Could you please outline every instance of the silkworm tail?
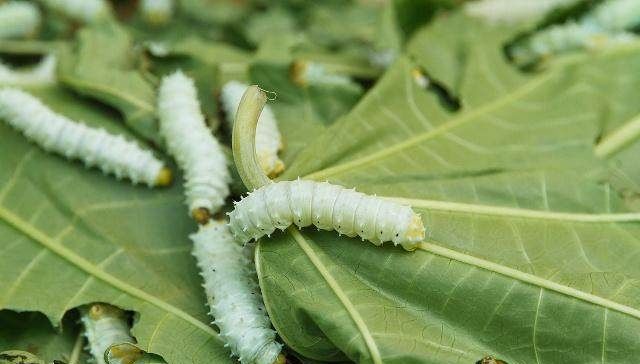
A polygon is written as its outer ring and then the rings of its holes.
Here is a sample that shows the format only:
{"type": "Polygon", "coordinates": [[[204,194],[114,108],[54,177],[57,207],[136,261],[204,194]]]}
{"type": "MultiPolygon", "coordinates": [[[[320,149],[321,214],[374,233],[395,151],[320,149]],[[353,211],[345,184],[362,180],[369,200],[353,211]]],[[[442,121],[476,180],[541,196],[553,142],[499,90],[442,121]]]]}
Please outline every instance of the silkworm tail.
{"type": "Polygon", "coordinates": [[[156,179],[156,186],[160,186],[163,187],[171,185],[173,178],[172,172],[169,168],[165,167],[163,167],[159,172],[156,179]]]}

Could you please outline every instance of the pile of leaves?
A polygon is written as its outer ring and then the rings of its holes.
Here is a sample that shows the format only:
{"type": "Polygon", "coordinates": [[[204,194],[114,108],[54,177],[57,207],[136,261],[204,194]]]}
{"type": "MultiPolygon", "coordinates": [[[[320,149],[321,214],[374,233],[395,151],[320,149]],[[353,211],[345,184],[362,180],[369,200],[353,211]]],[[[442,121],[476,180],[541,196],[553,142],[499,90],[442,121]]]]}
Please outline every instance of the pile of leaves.
{"type": "MultiPolygon", "coordinates": [[[[487,355],[513,363],[632,363],[640,356],[640,168],[637,163],[640,143],[633,143],[602,157],[593,152],[599,142],[640,114],[640,42],[600,51],[576,51],[524,69],[512,63],[504,49],[539,28],[581,15],[593,2],[520,24],[497,24],[470,17],[456,0],[339,1],[241,1],[181,0],[171,21],[163,26],[148,26],[136,11],[136,1],[112,1],[118,20],[83,26],[51,12],[35,39],[0,41],[0,57],[14,65],[27,65],[52,52],[58,57],[57,84],[26,88],[60,114],[136,139],[171,162],[157,133],[156,94],[160,77],[179,68],[195,79],[211,131],[230,146],[217,96],[224,82],[238,79],[278,94],[271,102],[286,144],[281,156],[287,167],[280,180],[304,178],[335,183],[409,204],[423,216],[429,239],[414,253],[390,246],[378,247],[329,232],[278,233],[257,243],[255,264],[266,307],[291,362],[426,363],[474,363],[487,355]],[[295,84],[290,73],[295,62],[312,62],[354,80],[355,87],[295,84]]],[[[42,151],[4,123],[0,125],[0,350],[26,350],[46,361],[67,360],[82,341],[75,308],[93,302],[105,302],[134,312],[132,333],[141,349],[169,363],[233,363],[208,314],[188,235],[197,229],[184,208],[180,174],[171,188],[147,189],[103,176],[100,172],[42,151]]],[[[238,177],[234,182],[235,200],[245,191],[238,177]]],[[[83,353],[74,364],[87,362],[83,353]]]]}

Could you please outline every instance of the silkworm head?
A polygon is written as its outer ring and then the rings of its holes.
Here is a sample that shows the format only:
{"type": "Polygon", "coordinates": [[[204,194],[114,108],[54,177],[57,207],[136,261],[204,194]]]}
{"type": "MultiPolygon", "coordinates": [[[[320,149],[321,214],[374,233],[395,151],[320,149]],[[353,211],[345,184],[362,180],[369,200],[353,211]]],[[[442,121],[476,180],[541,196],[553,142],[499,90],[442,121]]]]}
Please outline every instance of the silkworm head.
{"type": "Polygon", "coordinates": [[[406,233],[406,238],[413,242],[418,242],[424,240],[425,236],[425,229],[422,220],[419,215],[413,214],[412,218],[406,233]]]}

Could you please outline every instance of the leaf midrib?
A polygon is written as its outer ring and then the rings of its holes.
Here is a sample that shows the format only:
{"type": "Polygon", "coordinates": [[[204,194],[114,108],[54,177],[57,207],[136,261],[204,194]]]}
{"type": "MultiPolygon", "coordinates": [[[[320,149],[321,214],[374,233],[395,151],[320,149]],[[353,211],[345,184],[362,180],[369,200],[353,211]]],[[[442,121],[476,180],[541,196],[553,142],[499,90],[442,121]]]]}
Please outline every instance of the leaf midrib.
{"type": "Polygon", "coordinates": [[[640,213],[576,213],[529,209],[517,207],[508,207],[489,205],[452,202],[438,200],[420,199],[396,197],[383,197],[382,198],[419,209],[426,209],[430,211],[435,211],[457,213],[464,213],[480,215],[499,216],[519,218],[592,223],[629,222],[635,222],[640,221],[640,213]]]}
{"type": "MultiPolygon", "coordinates": [[[[309,179],[321,180],[341,173],[345,171],[350,171],[381,159],[439,135],[453,128],[464,124],[475,119],[475,118],[514,100],[534,90],[548,79],[558,74],[563,72],[565,66],[578,63],[588,57],[592,57],[591,54],[581,54],[570,57],[568,56],[556,63],[553,69],[536,77],[532,78],[514,91],[507,94],[489,103],[453,118],[434,129],[419,134],[405,141],[388,147],[364,157],[313,172],[303,177],[309,179]]],[[[598,55],[603,57],[614,56],[624,56],[628,52],[634,52],[640,50],[640,41],[629,44],[604,50],[598,55]]]]}
{"type": "Polygon", "coordinates": [[[494,101],[483,106],[462,114],[439,126],[434,129],[421,133],[403,142],[398,143],[382,149],[365,157],[358,158],[348,162],[314,172],[305,176],[305,179],[321,180],[333,175],[346,171],[350,171],[385,158],[390,155],[397,153],[413,146],[423,141],[431,139],[452,129],[474,120],[478,117],[513,101],[531,92],[544,83],[555,76],[557,72],[548,72],[532,79],[514,91],[494,101]]]}
{"type": "Polygon", "coordinates": [[[640,310],[610,300],[596,295],[591,294],[524,272],[499,264],[466,254],[435,244],[427,242],[420,242],[418,249],[443,257],[511,278],[527,284],[559,293],[603,308],[622,313],[640,320],[640,310]]]}
{"type": "Polygon", "coordinates": [[[365,344],[369,352],[371,360],[375,364],[382,364],[381,355],[373,337],[366,324],[352,303],[346,295],[338,283],[324,265],[316,253],[297,229],[289,229],[290,233],[296,242],[303,251],[331,289],[345,309],[358,329],[365,344]]]}
{"type": "Polygon", "coordinates": [[[210,336],[221,342],[219,336],[215,330],[184,311],[146,292],[123,281],[106,272],[87,260],[48,236],[3,206],[0,206],[0,220],[4,220],[8,224],[18,231],[32,239],[86,273],[96,278],[131,296],[151,304],[161,309],[182,319],[192,325],[203,331],[210,336]]]}

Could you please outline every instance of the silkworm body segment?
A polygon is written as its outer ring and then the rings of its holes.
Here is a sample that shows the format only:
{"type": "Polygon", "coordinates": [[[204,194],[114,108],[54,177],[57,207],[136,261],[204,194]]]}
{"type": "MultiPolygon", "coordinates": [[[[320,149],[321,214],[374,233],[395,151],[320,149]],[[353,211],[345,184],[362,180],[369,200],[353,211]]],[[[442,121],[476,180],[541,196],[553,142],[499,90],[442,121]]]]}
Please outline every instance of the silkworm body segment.
{"type": "Polygon", "coordinates": [[[178,70],[173,74],[163,78],[158,97],[158,109],[160,121],[160,132],[166,142],[169,151],[175,158],[178,164],[185,172],[185,191],[187,202],[192,214],[199,222],[203,223],[207,221],[212,213],[216,212],[223,204],[229,193],[228,185],[231,179],[227,165],[227,161],[221,146],[207,127],[201,111],[194,82],[178,70]]]}
{"type": "Polygon", "coordinates": [[[33,35],[36,31],[41,21],[41,14],[37,7],[31,3],[23,1],[10,1],[0,5],[0,39],[23,37],[33,35]]]}
{"type": "Polygon", "coordinates": [[[105,304],[93,304],[88,307],[81,308],[81,321],[85,328],[85,335],[87,338],[89,350],[97,364],[105,364],[104,356],[106,351],[111,345],[125,343],[133,343],[136,341],[129,335],[129,327],[125,312],[115,307],[105,304]]]}
{"type": "Polygon", "coordinates": [[[230,214],[230,229],[238,241],[245,242],[273,233],[276,229],[283,230],[293,223],[300,228],[313,225],[322,230],[333,230],[350,237],[358,236],[377,245],[390,241],[408,250],[414,250],[419,242],[424,239],[425,230],[421,219],[410,207],[401,205],[376,196],[372,196],[329,183],[303,180],[296,180],[273,183],[259,188],[237,203],[234,210],[230,214]]]}
{"type": "MultiPolygon", "coordinates": [[[[258,120],[256,128],[256,134],[255,147],[259,163],[262,169],[268,176],[273,177],[277,176],[284,170],[285,166],[278,156],[278,151],[282,149],[283,144],[282,139],[275,116],[269,106],[265,106],[258,120]]],[[[237,81],[230,81],[223,86],[221,93],[221,99],[223,108],[225,112],[229,128],[232,129],[237,110],[243,95],[248,86],[237,81]]]]}
{"type": "Polygon", "coordinates": [[[33,96],[18,89],[8,87],[0,89],[0,119],[5,121],[14,128],[22,132],[28,139],[33,141],[47,151],[63,155],[68,158],[82,160],[86,166],[97,166],[105,173],[112,174],[119,178],[126,177],[135,183],[143,182],[150,186],[157,185],[168,185],[171,180],[171,173],[152,153],[139,147],[137,143],[125,140],[122,136],[110,134],[102,129],[95,129],[69,119],[54,112],[33,96]]]}
{"type": "Polygon", "coordinates": [[[271,329],[270,322],[263,305],[258,285],[254,278],[255,274],[252,263],[244,253],[244,248],[235,242],[225,221],[210,221],[207,225],[201,226],[198,232],[190,236],[194,244],[193,253],[197,260],[204,282],[204,286],[210,308],[211,314],[215,319],[214,323],[220,328],[220,336],[227,343],[233,354],[239,357],[241,364],[272,364],[277,361],[280,355],[281,345],[275,341],[275,331],[271,329]]]}

